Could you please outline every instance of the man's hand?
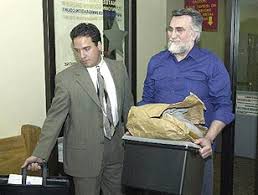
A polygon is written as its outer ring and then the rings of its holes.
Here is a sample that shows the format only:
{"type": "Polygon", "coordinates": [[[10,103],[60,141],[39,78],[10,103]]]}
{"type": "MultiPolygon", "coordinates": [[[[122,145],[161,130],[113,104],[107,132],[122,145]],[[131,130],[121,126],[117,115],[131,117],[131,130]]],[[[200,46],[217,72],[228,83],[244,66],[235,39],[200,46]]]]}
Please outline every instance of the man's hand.
{"type": "Polygon", "coordinates": [[[205,137],[204,138],[200,138],[195,141],[195,144],[197,144],[201,146],[201,149],[200,147],[199,152],[203,159],[204,159],[212,155],[212,153],[211,140],[205,137]]]}
{"type": "Polygon", "coordinates": [[[200,138],[195,141],[195,143],[201,146],[201,149],[199,150],[200,154],[204,159],[212,155],[212,148],[211,146],[213,142],[217,136],[222,130],[225,126],[226,124],[223,122],[218,120],[214,120],[211,124],[207,133],[204,138],[200,138]]]}
{"type": "Polygon", "coordinates": [[[28,164],[28,168],[26,169],[33,171],[37,171],[41,169],[41,165],[40,167],[39,163],[43,163],[43,160],[40,158],[33,156],[31,156],[27,158],[21,168],[23,168],[27,166],[28,164]]]}

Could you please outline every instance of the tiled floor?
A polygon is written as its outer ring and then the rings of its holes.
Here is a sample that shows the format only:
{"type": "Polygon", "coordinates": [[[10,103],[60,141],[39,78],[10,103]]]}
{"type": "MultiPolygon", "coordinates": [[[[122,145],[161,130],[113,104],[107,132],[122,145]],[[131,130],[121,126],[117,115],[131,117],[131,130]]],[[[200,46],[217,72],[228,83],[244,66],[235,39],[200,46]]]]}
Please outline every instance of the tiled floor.
{"type": "MultiPolygon", "coordinates": [[[[255,160],[249,159],[247,158],[235,157],[234,162],[234,169],[233,192],[234,195],[255,195],[255,160]]],[[[215,154],[214,157],[214,171],[215,169],[214,178],[214,195],[219,195],[220,189],[220,154],[215,154]]]]}

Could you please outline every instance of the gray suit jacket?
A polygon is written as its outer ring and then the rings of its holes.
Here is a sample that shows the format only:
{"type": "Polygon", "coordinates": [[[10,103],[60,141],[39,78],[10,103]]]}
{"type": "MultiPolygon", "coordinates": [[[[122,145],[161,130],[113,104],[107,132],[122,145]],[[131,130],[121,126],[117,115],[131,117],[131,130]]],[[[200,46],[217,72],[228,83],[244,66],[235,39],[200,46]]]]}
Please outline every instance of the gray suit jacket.
{"type": "MultiPolygon", "coordinates": [[[[93,177],[98,175],[100,171],[103,156],[104,146],[103,119],[101,107],[93,83],[87,70],[82,64],[76,64],[57,74],[55,81],[56,82],[55,95],[53,99],[51,107],[47,113],[47,117],[43,125],[39,142],[33,153],[33,155],[47,160],[61,130],[64,124],[64,171],[70,175],[80,177],[93,177]]],[[[123,150],[121,138],[124,132],[122,118],[126,124],[128,111],[133,104],[133,100],[129,81],[125,67],[122,63],[104,58],[112,75],[116,87],[117,97],[119,122],[114,135],[110,143],[111,148],[113,155],[113,162],[123,162],[123,150]]]]}

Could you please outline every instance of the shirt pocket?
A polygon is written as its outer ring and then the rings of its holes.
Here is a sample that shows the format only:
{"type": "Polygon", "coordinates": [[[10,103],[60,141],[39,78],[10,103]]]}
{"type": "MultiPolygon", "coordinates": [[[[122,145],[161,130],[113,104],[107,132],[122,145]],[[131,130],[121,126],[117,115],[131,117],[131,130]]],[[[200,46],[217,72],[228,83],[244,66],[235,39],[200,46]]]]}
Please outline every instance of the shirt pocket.
{"type": "Polygon", "coordinates": [[[208,80],[207,76],[202,72],[197,72],[197,71],[195,72],[191,72],[185,76],[187,88],[189,92],[191,92],[198,96],[199,98],[204,99],[208,96],[209,91],[208,80]]]}
{"type": "Polygon", "coordinates": [[[164,75],[162,76],[157,77],[153,80],[155,80],[155,89],[156,93],[170,96],[179,95],[187,95],[186,92],[186,85],[185,80],[181,77],[177,76],[165,75],[164,75]]]}

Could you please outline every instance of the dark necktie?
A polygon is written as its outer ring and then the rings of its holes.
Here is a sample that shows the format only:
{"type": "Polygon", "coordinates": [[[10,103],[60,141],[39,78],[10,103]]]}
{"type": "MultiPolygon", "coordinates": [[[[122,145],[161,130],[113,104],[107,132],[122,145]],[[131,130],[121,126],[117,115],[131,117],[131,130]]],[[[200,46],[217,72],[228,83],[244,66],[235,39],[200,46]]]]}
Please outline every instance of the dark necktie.
{"type": "Polygon", "coordinates": [[[102,109],[103,113],[103,117],[104,133],[105,137],[109,138],[110,140],[114,133],[114,128],[112,115],[111,106],[110,100],[108,94],[106,90],[105,82],[103,77],[100,72],[100,68],[101,67],[97,66],[97,72],[98,90],[98,95],[102,109]],[[106,101],[106,105],[105,107],[104,101],[106,101]]]}

